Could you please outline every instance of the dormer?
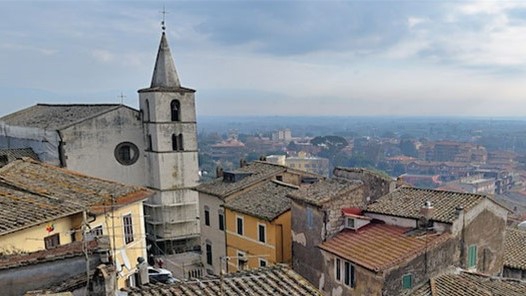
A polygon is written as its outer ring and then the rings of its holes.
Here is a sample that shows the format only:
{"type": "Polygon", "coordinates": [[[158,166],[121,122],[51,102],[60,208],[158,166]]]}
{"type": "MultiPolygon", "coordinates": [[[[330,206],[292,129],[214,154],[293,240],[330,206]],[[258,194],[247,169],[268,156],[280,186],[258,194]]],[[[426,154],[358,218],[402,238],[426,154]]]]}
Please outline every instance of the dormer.
{"type": "Polygon", "coordinates": [[[365,216],[362,215],[362,210],[358,208],[343,208],[342,210],[342,214],[344,217],[344,223],[343,228],[348,229],[357,230],[371,222],[372,218],[365,216]]]}

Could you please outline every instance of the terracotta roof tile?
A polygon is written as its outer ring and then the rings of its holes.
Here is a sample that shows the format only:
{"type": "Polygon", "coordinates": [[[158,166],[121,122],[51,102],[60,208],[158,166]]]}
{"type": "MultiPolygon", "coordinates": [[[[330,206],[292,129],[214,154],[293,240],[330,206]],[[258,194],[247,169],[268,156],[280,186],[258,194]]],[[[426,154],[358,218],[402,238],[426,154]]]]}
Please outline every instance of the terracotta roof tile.
{"type": "Polygon", "coordinates": [[[254,162],[236,170],[236,172],[245,173],[250,173],[250,175],[236,182],[225,182],[222,177],[200,185],[196,187],[197,191],[209,194],[223,198],[242,189],[257,183],[266,179],[270,179],[275,176],[286,171],[288,169],[283,166],[261,162],[254,162]]]}
{"type": "Polygon", "coordinates": [[[221,293],[221,282],[219,278],[204,279],[199,281],[192,281],[184,282],[172,285],[151,284],[141,287],[123,289],[130,296],[155,296],[159,295],[170,296],[193,296],[202,295],[217,296],[222,295],[227,296],[250,295],[274,296],[279,295],[322,295],[322,293],[311,285],[311,284],[285,265],[275,265],[275,266],[240,272],[229,274],[224,276],[222,287],[224,293],[221,293]]]}
{"type": "Polygon", "coordinates": [[[430,201],[434,209],[434,214],[431,220],[448,223],[452,223],[456,218],[456,207],[461,206],[465,210],[469,210],[488,197],[483,195],[478,194],[464,193],[426,189],[411,188],[403,187],[382,197],[367,207],[366,212],[377,213],[418,219],[420,216],[420,209],[426,201],[430,201]]]}
{"type": "MultiPolygon", "coordinates": [[[[363,182],[356,180],[351,180],[340,178],[333,178],[329,179],[323,179],[309,186],[289,194],[289,197],[295,200],[299,200],[317,206],[321,206],[325,203],[357,189],[363,185],[363,182]]],[[[348,205],[351,206],[362,206],[360,205],[348,205]]]]}
{"type": "Polygon", "coordinates": [[[480,274],[462,271],[457,274],[446,274],[434,278],[430,281],[410,292],[403,294],[413,296],[485,296],[522,296],[526,295],[526,281],[505,278],[493,277],[480,274]]]}
{"type": "Polygon", "coordinates": [[[141,187],[126,185],[83,175],[79,173],[34,161],[28,158],[17,160],[0,169],[0,235],[77,213],[87,208],[94,213],[98,213],[104,211],[104,205],[111,205],[113,197],[117,207],[142,200],[150,196],[152,192],[141,187]]]}
{"type": "Polygon", "coordinates": [[[517,269],[526,270],[526,231],[521,230],[517,229],[509,228],[506,231],[504,249],[504,266],[513,268],[517,269]]]}
{"type": "Polygon", "coordinates": [[[291,200],[286,196],[290,193],[298,189],[282,183],[268,181],[237,196],[232,200],[226,202],[224,206],[235,211],[246,214],[266,220],[271,221],[275,219],[280,215],[290,209],[291,205],[291,200]]]}
{"type": "Polygon", "coordinates": [[[412,236],[405,234],[412,229],[374,222],[357,230],[345,229],[319,246],[322,249],[373,271],[379,271],[384,270],[420,253],[424,252],[426,248],[431,248],[445,241],[449,238],[449,234],[445,233],[441,234],[431,233],[427,235],[412,236]]]}

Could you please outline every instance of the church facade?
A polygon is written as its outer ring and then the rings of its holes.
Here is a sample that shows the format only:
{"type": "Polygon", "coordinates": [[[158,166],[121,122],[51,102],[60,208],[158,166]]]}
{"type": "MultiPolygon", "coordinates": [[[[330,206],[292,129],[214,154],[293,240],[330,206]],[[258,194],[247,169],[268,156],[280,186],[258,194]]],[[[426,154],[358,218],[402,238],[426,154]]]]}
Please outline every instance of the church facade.
{"type": "Polygon", "coordinates": [[[181,86],[164,31],[160,43],[150,87],[139,90],[139,110],[121,104],[38,104],[0,118],[0,148],[32,148],[42,161],[94,176],[129,184],[135,184],[147,187],[156,193],[144,203],[147,239],[152,246],[152,251],[157,254],[170,254],[187,250],[199,244],[198,203],[197,193],[190,189],[196,186],[199,179],[196,118],[194,90],[181,86]]]}

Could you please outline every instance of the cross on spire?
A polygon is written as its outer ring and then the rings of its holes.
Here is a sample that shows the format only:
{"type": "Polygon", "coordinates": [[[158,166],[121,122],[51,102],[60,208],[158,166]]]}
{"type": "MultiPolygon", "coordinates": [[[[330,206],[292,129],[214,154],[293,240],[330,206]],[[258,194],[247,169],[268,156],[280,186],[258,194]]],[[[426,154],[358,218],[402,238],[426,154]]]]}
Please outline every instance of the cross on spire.
{"type": "Polygon", "coordinates": [[[166,30],[165,21],[166,14],[168,13],[166,10],[164,5],[163,4],[163,9],[160,13],[162,14],[162,19],[161,26],[163,33],[166,30]]]}

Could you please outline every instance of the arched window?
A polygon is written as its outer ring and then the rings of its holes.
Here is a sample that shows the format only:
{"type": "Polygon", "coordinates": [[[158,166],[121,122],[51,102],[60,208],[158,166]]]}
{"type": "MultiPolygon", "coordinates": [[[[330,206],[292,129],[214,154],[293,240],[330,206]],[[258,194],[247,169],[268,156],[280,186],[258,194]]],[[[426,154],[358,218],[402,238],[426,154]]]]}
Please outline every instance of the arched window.
{"type": "Polygon", "coordinates": [[[180,102],[177,100],[173,100],[171,103],[171,120],[174,121],[180,121],[180,102]]]}
{"type": "Polygon", "coordinates": [[[178,142],[179,146],[178,147],[179,149],[177,150],[182,151],[184,150],[183,147],[183,136],[184,135],[180,134],[178,136],[178,142]]]}
{"type": "Polygon", "coordinates": [[[145,101],[145,110],[144,121],[150,121],[150,110],[149,101],[147,98],[145,101]]]}
{"type": "Polygon", "coordinates": [[[178,135],[174,134],[172,136],[172,150],[175,151],[183,151],[183,135],[181,134],[178,135]]]}
{"type": "Polygon", "coordinates": [[[177,142],[178,138],[178,135],[177,137],[174,133],[172,136],[172,149],[173,151],[177,151],[179,149],[177,149],[179,146],[177,142]]]}

